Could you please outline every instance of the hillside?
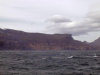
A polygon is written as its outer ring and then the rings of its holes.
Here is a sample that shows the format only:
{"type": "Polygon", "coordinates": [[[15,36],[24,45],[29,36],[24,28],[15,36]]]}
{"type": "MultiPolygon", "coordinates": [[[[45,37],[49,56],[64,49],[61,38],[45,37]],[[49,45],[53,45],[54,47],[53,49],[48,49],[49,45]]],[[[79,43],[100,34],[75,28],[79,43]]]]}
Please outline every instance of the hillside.
{"type": "Polygon", "coordinates": [[[0,49],[3,50],[92,50],[96,48],[89,46],[89,44],[86,44],[86,43],[75,40],[73,38],[71,34],[50,34],[34,33],[29,33],[21,31],[14,30],[8,29],[5,30],[1,29],[0,30],[0,49]]]}
{"type": "Polygon", "coordinates": [[[100,36],[99,38],[92,42],[91,45],[94,46],[98,47],[100,50],[100,36]]]}

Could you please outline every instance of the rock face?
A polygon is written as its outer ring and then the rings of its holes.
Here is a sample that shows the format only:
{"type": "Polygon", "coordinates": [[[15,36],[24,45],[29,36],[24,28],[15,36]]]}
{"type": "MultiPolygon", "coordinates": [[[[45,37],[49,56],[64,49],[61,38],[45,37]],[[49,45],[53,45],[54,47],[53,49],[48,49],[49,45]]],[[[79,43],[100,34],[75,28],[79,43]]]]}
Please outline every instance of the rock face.
{"type": "Polygon", "coordinates": [[[95,47],[91,47],[89,44],[75,40],[73,39],[71,34],[50,34],[34,33],[30,33],[19,31],[7,29],[6,30],[0,29],[0,49],[3,50],[91,50],[95,49],[95,47]]]}
{"type": "Polygon", "coordinates": [[[96,48],[100,49],[100,37],[94,41],[91,43],[89,43],[93,46],[98,47],[96,48]]]}

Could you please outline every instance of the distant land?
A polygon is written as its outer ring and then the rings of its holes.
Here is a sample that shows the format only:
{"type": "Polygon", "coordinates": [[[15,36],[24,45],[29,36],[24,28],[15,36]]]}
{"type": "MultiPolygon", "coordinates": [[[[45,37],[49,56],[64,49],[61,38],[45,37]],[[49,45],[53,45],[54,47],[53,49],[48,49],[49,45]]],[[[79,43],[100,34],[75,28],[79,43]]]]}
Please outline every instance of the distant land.
{"type": "Polygon", "coordinates": [[[98,50],[100,49],[99,45],[100,47],[100,38],[91,43],[83,42],[73,39],[72,35],[70,34],[51,34],[35,33],[30,33],[16,30],[8,29],[0,29],[0,50],[98,50]]]}
{"type": "Polygon", "coordinates": [[[90,43],[91,45],[96,47],[96,48],[100,49],[100,36],[99,38],[94,41],[95,42],[90,43]]]}

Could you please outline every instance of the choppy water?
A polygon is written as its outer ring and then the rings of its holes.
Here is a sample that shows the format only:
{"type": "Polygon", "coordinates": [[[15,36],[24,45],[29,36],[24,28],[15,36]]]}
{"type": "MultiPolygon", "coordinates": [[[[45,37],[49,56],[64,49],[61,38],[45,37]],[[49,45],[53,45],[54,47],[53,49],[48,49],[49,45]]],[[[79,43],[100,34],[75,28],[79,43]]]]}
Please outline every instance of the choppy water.
{"type": "Polygon", "coordinates": [[[0,51],[0,75],[100,75],[100,51],[0,51]]]}

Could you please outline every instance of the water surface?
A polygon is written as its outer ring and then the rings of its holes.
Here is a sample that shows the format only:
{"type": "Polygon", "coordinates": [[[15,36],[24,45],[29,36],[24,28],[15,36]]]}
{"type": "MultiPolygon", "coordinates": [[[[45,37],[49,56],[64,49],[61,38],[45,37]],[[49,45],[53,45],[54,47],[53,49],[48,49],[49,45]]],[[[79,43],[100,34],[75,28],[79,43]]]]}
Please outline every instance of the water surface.
{"type": "Polygon", "coordinates": [[[77,51],[71,50],[73,51],[66,51],[68,50],[64,51],[63,50],[61,51],[56,51],[50,50],[52,51],[0,51],[0,75],[100,75],[100,51],[77,51]]]}

